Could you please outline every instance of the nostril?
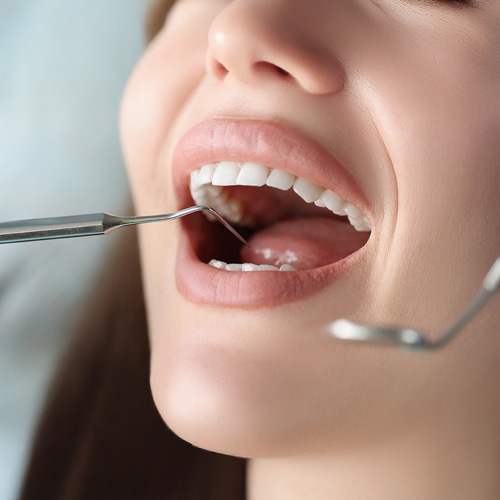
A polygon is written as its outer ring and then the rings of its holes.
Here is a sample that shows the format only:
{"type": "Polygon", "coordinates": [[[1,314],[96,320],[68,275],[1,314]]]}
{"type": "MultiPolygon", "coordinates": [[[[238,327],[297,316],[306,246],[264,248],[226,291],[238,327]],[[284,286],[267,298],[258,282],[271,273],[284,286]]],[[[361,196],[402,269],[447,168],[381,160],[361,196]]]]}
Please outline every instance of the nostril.
{"type": "Polygon", "coordinates": [[[289,72],[280,67],[276,66],[276,70],[278,73],[279,74],[283,76],[291,76],[289,72]]]}
{"type": "Polygon", "coordinates": [[[290,73],[281,67],[269,62],[262,61],[254,64],[254,69],[259,72],[264,73],[274,73],[282,77],[293,77],[290,73]]]}
{"type": "Polygon", "coordinates": [[[229,71],[223,64],[218,61],[215,62],[215,67],[214,69],[217,74],[221,76],[225,76],[229,71]]]}
{"type": "Polygon", "coordinates": [[[225,66],[218,60],[214,58],[209,57],[208,68],[210,73],[218,79],[223,80],[229,72],[229,71],[226,66],[225,66]]]}

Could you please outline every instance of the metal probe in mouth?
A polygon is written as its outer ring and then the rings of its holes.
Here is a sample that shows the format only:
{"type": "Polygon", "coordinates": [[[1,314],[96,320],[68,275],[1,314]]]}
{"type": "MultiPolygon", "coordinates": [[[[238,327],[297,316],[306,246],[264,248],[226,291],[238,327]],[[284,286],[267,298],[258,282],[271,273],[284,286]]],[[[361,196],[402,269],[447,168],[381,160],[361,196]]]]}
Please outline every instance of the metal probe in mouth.
{"type": "Polygon", "coordinates": [[[425,334],[410,328],[389,328],[364,325],[355,323],[345,319],[339,319],[327,325],[326,330],[328,335],[336,339],[357,341],[398,346],[413,350],[432,350],[443,346],[475,315],[494,294],[500,290],[500,256],[488,272],[483,282],[482,287],[475,297],[466,308],[441,336],[437,341],[431,342],[425,338],[425,334]]]}
{"type": "Polygon", "coordinates": [[[244,244],[249,246],[245,240],[230,224],[211,207],[198,205],[183,209],[173,213],[159,215],[131,217],[116,216],[105,213],[86,214],[80,215],[50,218],[33,219],[13,221],[0,223],[0,244],[43,240],[107,234],[118,228],[133,225],[171,220],[202,211],[210,213],[236,237],[244,244]]]}

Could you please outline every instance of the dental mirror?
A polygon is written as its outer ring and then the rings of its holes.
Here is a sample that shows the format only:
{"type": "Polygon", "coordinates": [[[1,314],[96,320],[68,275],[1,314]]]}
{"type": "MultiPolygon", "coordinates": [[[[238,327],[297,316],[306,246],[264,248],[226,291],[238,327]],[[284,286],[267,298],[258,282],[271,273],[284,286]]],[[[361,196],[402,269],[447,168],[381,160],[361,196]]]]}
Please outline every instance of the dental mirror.
{"type": "Polygon", "coordinates": [[[331,337],[337,339],[358,341],[384,345],[398,346],[413,350],[432,350],[443,346],[469,321],[500,288],[500,258],[498,258],[489,271],[483,281],[482,287],[476,296],[459,316],[440,337],[439,339],[433,342],[429,341],[424,333],[411,328],[390,328],[365,325],[352,322],[346,319],[339,319],[326,326],[326,333],[331,337]]]}

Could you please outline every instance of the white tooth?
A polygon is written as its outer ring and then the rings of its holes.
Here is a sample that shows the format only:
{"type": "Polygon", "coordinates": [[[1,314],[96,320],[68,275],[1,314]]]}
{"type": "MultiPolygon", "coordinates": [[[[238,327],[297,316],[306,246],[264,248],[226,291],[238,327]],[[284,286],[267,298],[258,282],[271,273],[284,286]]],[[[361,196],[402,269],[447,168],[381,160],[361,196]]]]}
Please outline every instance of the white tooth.
{"type": "Polygon", "coordinates": [[[221,214],[222,216],[228,218],[231,222],[235,222],[237,223],[241,221],[244,213],[243,205],[241,201],[236,199],[232,199],[220,204],[223,206],[221,214]]]}
{"type": "Polygon", "coordinates": [[[212,184],[216,186],[229,186],[236,185],[237,178],[240,170],[238,163],[234,162],[222,162],[217,165],[213,177],[212,184]]]}
{"type": "Polygon", "coordinates": [[[234,271],[239,272],[237,271],[242,271],[242,264],[228,264],[226,268],[229,271],[234,271]]]}
{"type": "Polygon", "coordinates": [[[347,202],[345,209],[348,219],[351,225],[358,231],[363,232],[367,231],[371,231],[371,225],[369,222],[356,207],[348,203],[347,202]]]}
{"type": "Polygon", "coordinates": [[[202,185],[207,184],[211,184],[213,179],[214,171],[215,173],[216,165],[214,164],[207,164],[209,165],[205,165],[199,170],[198,179],[198,183],[202,185]]]}
{"type": "Polygon", "coordinates": [[[277,169],[273,169],[270,173],[266,183],[268,186],[276,188],[285,191],[289,189],[293,186],[295,180],[295,176],[287,172],[282,171],[277,169]]]}
{"type": "Polygon", "coordinates": [[[327,208],[333,212],[338,215],[345,215],[344,209],[347,204],[343,199],[331,190],[324,190],[321,196],[321,200],[323,201],[327,208]]]}
{"type": "Polygon", "coordinates": [[[364,217],[360,220],[353,220],[349,219],[350,222],[357,231],[364,232],[370,232],[372,229],[370,222],[364,217]]]}
{"type": "Polygon", "coordinates": [[[321,187],[302,178],[297,178],[294,183],[293,186],[294,191],[303,199],[308,203],[314,202],[316,200],[320,197],[323,190],[321,187]]]}
{"type": "Polygon", "coordinates": [[[247,162],[242,165],[239,175],[237,179],[237,185],[256,186],[264,186],[268,178],[269,172],[269,168],[263,165],[247,162]]]}
{"type": "Polygon", "coordinates": [[[353,219],[348,216],[349,223],[358,231],[360,231],[360,227],[361,221],[360,221],[357,219],[353,219]]]}
{"type": "MultiPolygon", "coordinates": [[[[227,208],[227,196],[224,192],[223,194],[215,198],[207,198],[203,204],[210,206],[214,209],[224,218],[228,218],[227,208]]],[[[211,221],[215,220],[215,218],[212,214],[204,213],[211,221]]]]}
{"type": "Polygon", "coordinates": [[[279,270],[282,271],[296,271],[296,269],[292,266],[288,264],[285,264],[281,266],[279,270]]]}
{"type": "Polygon", "coordinates": [[[271,265],[258,265],[259,271],[277,271],[279,270],[278,267],[271,265]]]}
{"type": "MultiPolygon", "coordinates": [[[[200,189],[199,193],[192,193],[193,199],[197,205],[207,205],[212,207],[224,217],[227,215],[224,213],[227,202],[227,196],[222,187],[209,185],[206,185],[200,189]]],[[[211,221],[215,221],[217,219],[211,214],[204,212],[206,218],[211,221]]]]}
{"type": "Polygon", "coordinates": [[[223,188],[218,186],[207,185],[202,188],[201,187],[191,193],[195,202],[200,205],[209,205],[219,199],[223,193],[223,188]]]}
{"type": "Polygon", "coordinates": [[[203,205],[207,204],[206,195],[205,191],[204,190],[197,188],[199,189],[191,189],[191,195],[194,201],[195,205],[203,205]]]}
{"type": "Polygon", "coordinates": [[[258,265],[250,263],[246,263],[242,265],[242,271],[247,271],[245,272],[252,271],[258,271],[259,267],[258,265]]]}
{"type": "Polygon", "coordinates": [[[325,203],[324,202],[321,197],[315,201],[314,204],[319,207],[326,207],[325,203]]]}
{"type": "Polygon", "coordinates": [[[359,221],[355,221],[355,223],[352,223],[353,227],[359,232],[369,232],[371,231],[370,227],[364,225],[364,223],[360,223],[359,221]]]}
{"type": "MultiPolygon", "coordinates": [[[[190,188],[191,194],[195,203],[199,205],[210,204],[209,202],[218,197],[222,192],[222,187],[214,186],[210,184],[203,184],[202,173],[203,167],[190,173],[190,188]]],[[[205,177],[207,174],[209,169],[205,169],[205,177]]]]}
{"type": "Polygon", "coordinates": [[[199,177],[200,171],[198,170],[193,170],[190,175],[189,178],[189,188],[191,191],[191,194],[200,190],[200,184],[199,177]]]}
{"type": "Polygon", "coordinates": [[[222,269],[225,270],[227,265],[226,263],[213,259],[209,262],[209,265],[218,269],[222,269]]]}
{"type": "Polygon", "coordinates": [[[358,220],[362,220],[363,217],[361,213],[357,208],[352,205],[348,203],[346,203],[346,205],[344,209],[345,213],[348,215],[349,219],[358,220]]]}
{"type": "Polygon", "coordinates": [[[195,189],[199,187],[200,186],[199,177],[200,170],[199,169],[191,172],[190,177],[190,187],[191,189],[195,189]]]}
{"type": "Polygon", "coordinates": [[[350,204],[346,204],[345,210],[349,221],[352,226],[358,231],[371,231],[372,228],[370,223],[367,218],[362,215],[362,214],[357,208],[350,204]]]}

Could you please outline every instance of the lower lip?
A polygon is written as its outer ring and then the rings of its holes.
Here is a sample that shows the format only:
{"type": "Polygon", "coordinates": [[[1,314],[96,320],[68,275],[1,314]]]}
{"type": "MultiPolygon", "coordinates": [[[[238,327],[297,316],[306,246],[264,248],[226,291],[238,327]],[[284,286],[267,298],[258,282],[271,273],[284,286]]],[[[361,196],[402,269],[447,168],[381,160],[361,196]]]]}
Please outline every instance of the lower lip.
{"type": "Polygon", "coordinates": [[[236,272],[221,270],[200,261],[196,253],[201,243],[190,230],[188,221],[183,220],[176,264],[176,283],[178,292],[193,303],[242,308],[264,308],[299,301],[313,296],[347,275],[351,270],[364,256],[368,243],[354,253],[339,261],[324,267],[302,271],[272,271],[236,272]]]}

